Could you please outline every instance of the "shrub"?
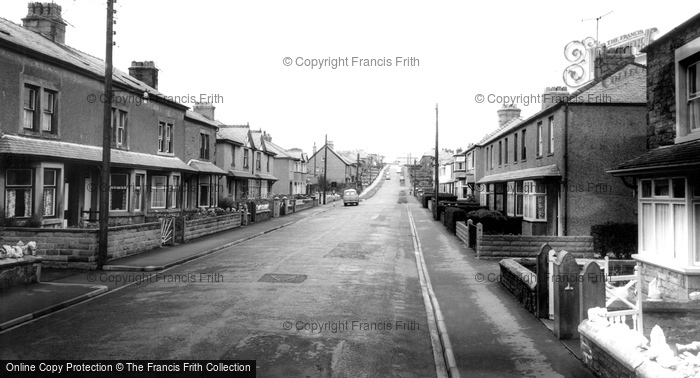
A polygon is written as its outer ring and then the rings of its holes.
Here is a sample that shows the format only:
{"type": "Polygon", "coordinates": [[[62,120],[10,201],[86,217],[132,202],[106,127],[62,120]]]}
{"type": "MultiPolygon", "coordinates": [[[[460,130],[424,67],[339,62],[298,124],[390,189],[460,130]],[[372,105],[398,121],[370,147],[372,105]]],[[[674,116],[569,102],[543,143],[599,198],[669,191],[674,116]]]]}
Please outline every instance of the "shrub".
{"type": "Polygon", "coordinates": [[[603,224],[595,225],[591,226],[591,235],[594,239],[594,251],[602,257],[608,256],[620,259],[631,259],[632,254],[637,253],[638,239],[638,229],[637,224],[631,223],[624,223],[608,222],[603,224]]]}
{"type": "Polygon", "coordinates": [[[471,219],[474,224],[482,223],[485,234],[503,234],[508,232],[508,220],[504,215],[497,211],[482,209],[479,210],[472,211],[467,214],[467,219],[471,219]]]}
{"type": "Polygon", "coordinates": [[[227,197],[220,197],[218,200],[218,206],[224,209],[233,208],[231,209],[236,209],[236,205],[235,201],[231,198],[227,197]]]}
{"type": "Polygon", "coordinates": [[[445,225],[453,234],[456,233],[456,223],[459,221],[465,221],[467,218],[467,213],[463,210],[459,208],[455,207],[449,207],[445,209],[444,219],[445,225]]]}

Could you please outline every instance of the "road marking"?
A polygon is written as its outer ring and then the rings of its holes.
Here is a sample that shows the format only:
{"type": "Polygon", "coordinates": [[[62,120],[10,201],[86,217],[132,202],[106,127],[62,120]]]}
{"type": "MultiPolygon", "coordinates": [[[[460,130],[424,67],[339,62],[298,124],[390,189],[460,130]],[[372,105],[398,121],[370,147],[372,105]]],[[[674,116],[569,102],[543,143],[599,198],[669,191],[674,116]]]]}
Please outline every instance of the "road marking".
{"type": "Polygon", "coordinates": [[[408,213],[418,272],[428,319],[428,324],[431,336],[436,367],[436,372],[439,378],[445,377],[458,378],[460,377],[443,317],[437,299],[433,290],[425,261],[423,257],[422,248],[410,207],[405,204],[408,213]]]}

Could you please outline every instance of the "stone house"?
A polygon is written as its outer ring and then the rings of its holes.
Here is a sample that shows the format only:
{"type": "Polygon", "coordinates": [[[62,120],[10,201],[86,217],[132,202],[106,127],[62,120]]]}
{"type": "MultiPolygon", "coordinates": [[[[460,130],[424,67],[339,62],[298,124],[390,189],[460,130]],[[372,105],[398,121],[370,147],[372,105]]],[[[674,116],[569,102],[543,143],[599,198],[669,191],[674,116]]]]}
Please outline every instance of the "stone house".
{"type": "Polygon", "coordinates": [[[628,187],[621,181],[612,179],[604,171],[642,152],[646,111],[646,68],[633,62],[634,56],[616,56],[602,57],[619,63],[613,68],[571,94],[563,87],[548,87],[541,97],[542,109],[526,119],[519,118],[520,110],[512,106],[498,110],[500,127],[477,143],[481,151],[474,147],[466,151],[477,151],[475,165],[484,171],[477,170],[475,178],[481,205],[521,220],[522,235],[541,235],[564,236],[589,235],[592,225],[608,222],[636,222],[636,208],[628,187]]]}
{"type": "Polygon", "coordinates": [[[219,123],[219,129],[216,135],[217,151],[217,157],[216,162],[217,166],[228,173],[225,180],[220,180],[221,192],[228,198],[236,201],[259,198],[267,198],[274,182],[279,179],[273,174],[275,152],[268,148],[267,143],[272,139],[266,132],[258,131],[252,131],[248,125],[226,125],[219,123]]]}
{"type": "Polygon", "coordinates": [[[647,77],[647,124],[645,138],[647,151],[622,162],[607,172],[623,179],[636,189],[636,210],[639,228],[638,253],[635,257],[640,264],[646,282],[658,277],[663,298],[688,301],[689,293],[700,290],[700,58],[700,13],[648,45],[646,49],[648,66],[647,77]]]}
{"type": "Polygon", "coordinates": [[[133,62],[128,74],[117,69],[113,70],[114,98],[104,98],[104,62],[65,44],[65,23],[61,17],[61,7],[53,3],[29,3],[29,12],[22,27],[0,17],[0,84],[4,98],[0,103],[0,213],[5,218],[13,218],[20,223],[32,220],[44,227],[62,227],[76,225],[85,219],[96,220],[100,210],[98,200],[100,190],[109,191],[109,215],[111,224],[142,223],[150,211],[183,208],[183,196],[178,193],[184,181],[197,171],[187,164],[185,121],[187,107],[170,100],[158,91],[158,70],[152,62],[133,62]],[[112,138],[110,187],[100,189],[100,167],[102,160],[102,139],[103,105],[106,100],[112,103],[112,138]]]}

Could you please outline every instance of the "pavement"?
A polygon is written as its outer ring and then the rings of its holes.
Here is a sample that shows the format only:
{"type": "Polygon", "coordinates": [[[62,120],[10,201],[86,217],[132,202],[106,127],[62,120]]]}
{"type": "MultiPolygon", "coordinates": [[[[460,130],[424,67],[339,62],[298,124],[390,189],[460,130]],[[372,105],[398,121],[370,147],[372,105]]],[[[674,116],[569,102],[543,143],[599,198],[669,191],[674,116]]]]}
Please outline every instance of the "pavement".
{"type": "Polygon", "coordinates": [[[156,272],[217,252],[243,242],[288,226],[333,209],[330,203],[288,215],[213,234],[173,246],[167,246],[136,255],[110,261],[105,264],[102,271],[90,271],[74,269],[62,269],[42,267],[40,282],[16,287],[0,293],[0,332],[109,292],[121,289],[131,284],[137,284],[156,272]]]}

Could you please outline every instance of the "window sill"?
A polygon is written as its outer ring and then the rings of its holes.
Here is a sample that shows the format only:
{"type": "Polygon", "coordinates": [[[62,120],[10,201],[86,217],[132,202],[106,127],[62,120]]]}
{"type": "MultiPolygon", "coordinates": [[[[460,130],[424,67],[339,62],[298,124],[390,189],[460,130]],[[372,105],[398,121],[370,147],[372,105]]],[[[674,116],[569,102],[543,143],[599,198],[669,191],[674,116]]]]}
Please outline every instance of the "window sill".
{"type": "Polygon", "coordinates": [[[524,218],[523,216],[523,221],[533,223],[545,223],[548,221],[545,219],[532,219],[524,218]]]}
{"type": "Polygon", "coordinates": [[[677,144],[691,141],[700,139],[700,131],[694,131],[682,136],[678,136],[674,139],[674,143],[677,144]]]}
{"type": "Polygon", "coordinates": [[[173,157],[174,155],[174,153],[170,152],[163,152],[159,151],[158,150],[157,155],[162,156],[166,156],[173,157]]]}
{"type": "Polygon", "coordinates": [[[537,155],[536,160],[542,159],[544,157],[541,155],[539,156],[538,157],[537,155]]]}
{"type": "Polygon", "coordinates": [[[666,259],[661,259],[655,256],[645,256],[641,254],[635,254],[631,256],[635,259],[635,260],[652,265],[670,270],[679,273],[687,275],[700,275],[700,266],[685,265],[681,265],[677,262],[670,262],[666,259]]]}
{"type": "Polygon", "coordinates": [[[554,156],[554,153],[551,153],[547,154],[547,158],[548,157],[554,156]]]}

